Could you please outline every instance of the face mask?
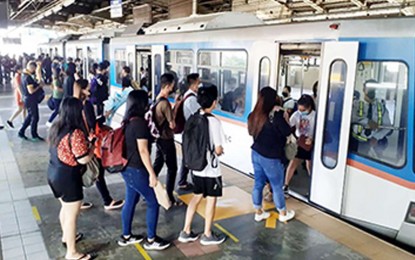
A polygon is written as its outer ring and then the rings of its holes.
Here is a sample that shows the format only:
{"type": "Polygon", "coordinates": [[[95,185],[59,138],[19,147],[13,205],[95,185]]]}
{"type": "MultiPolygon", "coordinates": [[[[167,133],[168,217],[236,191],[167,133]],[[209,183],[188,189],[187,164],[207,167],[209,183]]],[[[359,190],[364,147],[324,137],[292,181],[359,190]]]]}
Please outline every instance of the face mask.
{"type": "Polygon", "coordinates": [[[287,97],[290,95],[286,92],[282,92],[282,96],[286,98],[287,97]]]}
{"type": "Polygon", "coordinates": [[[309,115],[310,112],[306,111],[302,111],[301,114],[302,116],[306,116],[309,115]]]}
{"type": "Polygon", "coordinates": [[[368,91],[367,93],[367,97],[372,100],[374,99],[376,95],[375,91],[368,91]]]}

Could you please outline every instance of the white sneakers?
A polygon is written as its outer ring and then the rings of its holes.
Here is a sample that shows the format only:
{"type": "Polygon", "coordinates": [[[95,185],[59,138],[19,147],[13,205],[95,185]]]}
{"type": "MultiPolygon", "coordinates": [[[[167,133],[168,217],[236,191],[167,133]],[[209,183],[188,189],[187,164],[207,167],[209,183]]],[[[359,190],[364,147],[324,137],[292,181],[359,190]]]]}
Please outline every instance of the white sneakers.
{"type": "Polygon", "coordinates": [[[259,222],[266,219],[270,217],[272,215],[268,212],[264,211],[263,210],[261,214],[255,214],[255,221],[258,222],[259,222]]]}
{"type": "Polygon", "coordinates": [[[279,217],[279,221],[282,222],[288,222],[288,221],[293,219],[295,216],[295,211],[291,210],[287,210],[286,213],[286,215],[282,216],[280,213],[279,217]]]}
{"type": "Polygon", "coordinates": [[[47,128],[50,128],[52,125],[52,123],[48,121],[47,120],[46,124],[45,124],[47,128]]]}
{"type": "MultiPolygon", "coordinates": [[[[286,215],[282,216],[284,215],[279,214],[279,216],[278,220],[281,222],[287,222],[291,220],[295,217],[295,211],[291,210],[287,210],[286,213],[286,215]]],[[[255,214],[255,220],[256,222],[260,222],[260,221],[268,219],[271,215],[270,212],[262,211],[262,213],[260,214],[255,214]]]]}

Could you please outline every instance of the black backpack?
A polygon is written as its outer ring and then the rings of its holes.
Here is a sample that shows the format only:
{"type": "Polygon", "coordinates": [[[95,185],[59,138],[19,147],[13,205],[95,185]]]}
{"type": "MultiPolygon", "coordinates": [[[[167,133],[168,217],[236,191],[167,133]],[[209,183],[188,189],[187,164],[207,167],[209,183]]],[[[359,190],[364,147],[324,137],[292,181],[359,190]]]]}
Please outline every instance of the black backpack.
{"type": "MultiPolygon", "coordinates": [[[[208,163],[206,156],[208,151],[212,154],[211,158],[215,158],[214,154],[214,149],[210,145],[209,124],[208,117],[213,115],[207,114],[202,115],[198,112],[193,115],[186,121],[182,137],[182,149],[184,162],[186,167],[190,170],[197,171],[201,171],[205,169],[208,163]]],[[[218,167],[213,165],[213,160],[212,163],[212,167],[218,167]]]]}

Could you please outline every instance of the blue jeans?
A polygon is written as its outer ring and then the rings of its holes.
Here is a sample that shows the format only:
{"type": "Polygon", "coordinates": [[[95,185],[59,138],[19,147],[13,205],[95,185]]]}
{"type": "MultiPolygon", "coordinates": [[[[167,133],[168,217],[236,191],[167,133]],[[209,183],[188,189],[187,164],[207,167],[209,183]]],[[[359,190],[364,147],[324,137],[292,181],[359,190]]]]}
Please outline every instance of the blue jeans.
{"type": "Polygon", "coordinates": [[[255,180],[253,192],[253,202],[255,209],[262,209],[263,189],[265,185],[267,180],[270,182],[273,192],[273,199],[275,203],[277,210],[280,211],[286,210],[285,198],[283,190],[284,176],[284,167],[280,159],[273,159],[264,157],[258,153],[252,149],[252,159],[254,170],[254,174],[255,180]]]}
{"type": "Polygon", "coordinates": [[[53,102],[55,107],[54,106],[54,110],[48,120],[48,122],[52,123],[54,119],[55,119],[59,112],[60,106],[60,102],[61,104],[62,99],[57,99],[53,98],[53,102]]]}
{"type": "Polygon", "coordinates": [[[122,217],[123,235],[126,236],[131,235],[131,228],[136,206],[138,202],[141,194],[145,198],[147,206],[146,217],[148,238],[152,239],[156,237],[156,232],[158,220],[159,212],[159,205],[157,200],[153,189],[149,185],[149,175],[147,171],[143,168],[137,169],[138,168],[127,167],[122,173],[125,183],[126,189],[125,200],[125,204],[122,210],[122,217]]]}

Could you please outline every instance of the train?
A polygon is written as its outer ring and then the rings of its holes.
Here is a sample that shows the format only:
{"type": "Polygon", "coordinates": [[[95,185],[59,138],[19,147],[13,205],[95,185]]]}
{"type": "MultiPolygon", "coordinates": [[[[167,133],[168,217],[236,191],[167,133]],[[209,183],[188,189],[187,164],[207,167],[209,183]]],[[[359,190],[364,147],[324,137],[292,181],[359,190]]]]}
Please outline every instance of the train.
{"type": "MultiPolygon", "coordinates": [[[[247,175],[253,175],[250,147],[253,141],[247,131],[247,119],[256,102],[259,90],[267,85],[275,88],[280,95],[284,86],[291,85],[293,98],[298,99],[303,94],[313,94],[312,86],[318,82],[317,97],[317,118],[313,152],[311,176],[295,175],[291,189],[291,194],[340,218],[411,247],[415,247],[415,184],[414,145],[415,53],[415,18],[364,19],[308,22],[284,24],[266,24],[251,14],[233,12],[193,16],[160,22],[142,30],[138,35],[83,41],[84,47],[71,47],[81,43],[66,41],[64,54],[85,60],[88,56],[88,51],[93,49],[97,60],[107,59],[111,62],[110,75],[111,91],[119,91],[121,87],[120,75],[122,66],[131,66],[133,78],[139,79],[143,69],[147,71],[154,98],[159,90],[159,77],[166,72],[174,72],[179,82],[184,82],[186,75],[192,72],[199,72],[203,84],[213,84],[218,87],[220,98],[219,104],[214,113],[222,122],[226,135],[226,152],[221,160],[223,164],[247,175]],[[387,145],[367,150],[349,150],[354,101],[364,99],[364,83],[372,79],[377,97],[389,112],[390,127],[387,145]],[[222,103],[226,94],[238,93],[231,109],[222,103]]],[[[121,107],[117,113],[121,119],[125,108],[121,107]]]]}

